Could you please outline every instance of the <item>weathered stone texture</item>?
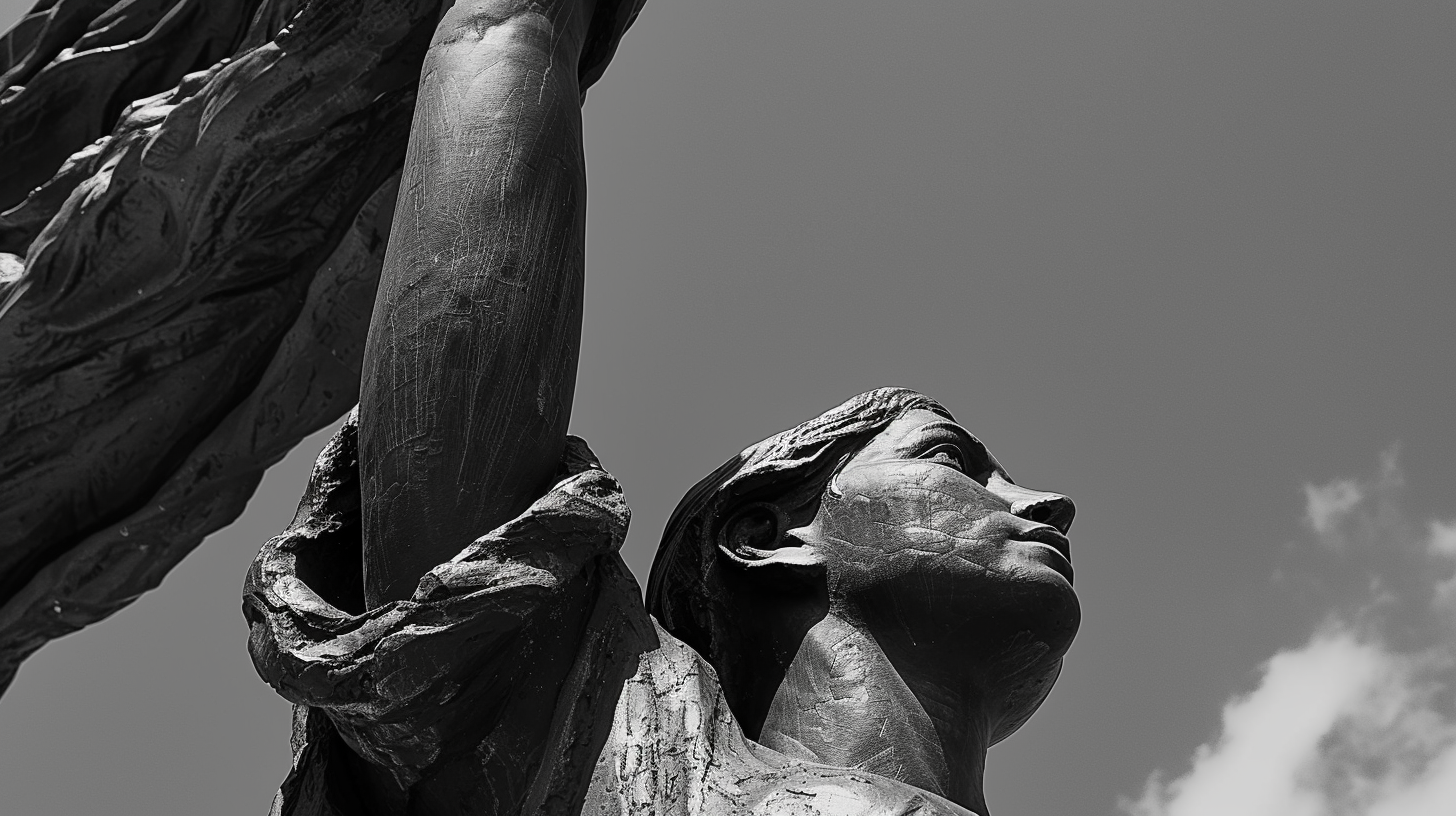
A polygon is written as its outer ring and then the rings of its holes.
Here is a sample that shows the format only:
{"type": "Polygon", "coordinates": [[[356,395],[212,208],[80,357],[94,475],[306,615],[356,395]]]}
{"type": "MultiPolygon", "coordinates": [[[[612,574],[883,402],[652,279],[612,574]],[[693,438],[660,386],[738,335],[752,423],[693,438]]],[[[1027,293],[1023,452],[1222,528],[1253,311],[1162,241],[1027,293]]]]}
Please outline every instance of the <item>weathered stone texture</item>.
{"type": "Polygon", "coordinates": [[[303,436],[341,415],[356,401],[359,365],[413,108],[418,72],[438,12],[434,0],[311,3],[280,30],[293,10],[289,3],[44,3],[7,35],[6,91],[0,104],[1,200],[49,178],[0,218],[0,439],[0,688],[22,660],[44,642],[105,617],[153,586],[202,538],[238,516],[263,472],[303,436]]]}
{"type": "MultiPolygon", "coordinates": [[[[20,662],[43,643],[105,617],[152,587],[206,535],[237,517],[264,471],[305,435],[335,419],[357,401],[360,364],[425,53],[440,15],[440,0],[42,0],[0,40],[0,462],[0,691],[20,662]]],[[[582,92],[600,77],[641,2],[600,2],[578,69],[582,92]]]]}

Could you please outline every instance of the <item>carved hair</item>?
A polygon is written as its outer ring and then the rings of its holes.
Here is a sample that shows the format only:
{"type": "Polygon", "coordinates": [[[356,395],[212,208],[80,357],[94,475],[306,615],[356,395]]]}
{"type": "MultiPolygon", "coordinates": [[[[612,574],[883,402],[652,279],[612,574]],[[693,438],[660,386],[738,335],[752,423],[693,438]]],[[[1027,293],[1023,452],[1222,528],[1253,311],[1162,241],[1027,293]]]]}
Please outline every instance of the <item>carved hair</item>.
{"type": "Polygon", "coordinates": [[[949,412],[932,399],[904,388],[883,388],[863,393],[804,423],[750,446],[699,482],[685,495],[668,521],[652,570],[647,591],[647,606],[665,629],[700,653],[715,667],[721,666],[717,648],[732,637],[724,637],[733,628],[718,572],[723,560],[718,547],[719,526],[734,510],[746,502],[771,500],[788,512],[816,506],[826,484],[839,465],[882,429],[910,410],[927,409],[951,418],[949,412]]]}

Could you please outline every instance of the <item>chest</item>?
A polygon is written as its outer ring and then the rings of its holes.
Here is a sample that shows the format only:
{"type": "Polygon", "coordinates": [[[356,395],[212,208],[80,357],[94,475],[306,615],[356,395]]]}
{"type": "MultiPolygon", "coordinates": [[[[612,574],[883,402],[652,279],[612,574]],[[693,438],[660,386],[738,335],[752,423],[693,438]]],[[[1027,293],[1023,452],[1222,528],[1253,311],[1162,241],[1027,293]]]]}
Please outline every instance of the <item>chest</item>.
{"type": "Polygon", "coordinates": [[[711,669],[693,652],[667,637],[658,651],[643,655],[637,672],[627,681],[618,700],[611,732],[596,764],[582,813],[594,816],[726,816],[730,814],[790,816],[875,816],[896,814],[976,816],[947,800],[893,779],[861,771],[817,765],[790,758],[747,740],[729,708],[711,669]]]}

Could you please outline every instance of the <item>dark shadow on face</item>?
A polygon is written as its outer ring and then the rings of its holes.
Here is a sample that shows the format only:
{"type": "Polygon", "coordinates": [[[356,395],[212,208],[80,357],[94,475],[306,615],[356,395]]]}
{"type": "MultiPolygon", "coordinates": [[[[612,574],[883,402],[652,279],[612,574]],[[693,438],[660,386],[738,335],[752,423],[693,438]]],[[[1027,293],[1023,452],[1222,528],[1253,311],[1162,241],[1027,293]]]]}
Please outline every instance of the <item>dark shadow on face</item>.
{"type": "Polygon", "coordinates": [[[795,570],[770,577],[751,571],[728,570],[723,577],[723,589],[737,610],[734,617],[740,624],[739,636],[734,643],[735,665],[718,669],[727,680],[722,687],[729,704],[749,739],[758,739],[767,714],[788,670],[809,630],[824,618],[830,607],[822,571],[795,570]]]}
{"type": "Polygon", "coordinates": [[[911,410],[880,431],[844,463],[826,485],[811,518],[773,517],[773,507],[740,509],[725,525],[724,547],[748,556],[733,559],[748,569],[725,569],[725,590],[736,599],[743,638],[738,647],[753,670],[730,701],[750,736],[757,734],[774,693],[808,629],[831,612],[870,634],[929,711],[940,702],[971,697],[981,700],[997,740],[1023,723],[1047,693],[1081,621],[1066,535],[1075,511],[1067,497],[1017,487],[983,445],[961,426],[930,410],[911,410]],[[753,543],[773,540],[772,551],[753,543]],[[735,541],[734,524],[747,531],[735,541]]]}
{"type": "MultiPolygon", "coordinates": [[[[964,428],[930,411],[909,411],[883,430],[844,465],[827,486],[814,522],[800,535],[822,554],[831,610],[867,627],[905,679],[954,695],[974,690],[995,707],[1005,708],[1026,684],[1049,686],[1078,628],[1081,614],[1074,590],[1068,531],[1075,511],[1067,497],[1017,487],[983,445],[964,428]]],[[[997,718],[1013,717],[1017,726],[1030,712],[1003,711],[997,718]]]]}

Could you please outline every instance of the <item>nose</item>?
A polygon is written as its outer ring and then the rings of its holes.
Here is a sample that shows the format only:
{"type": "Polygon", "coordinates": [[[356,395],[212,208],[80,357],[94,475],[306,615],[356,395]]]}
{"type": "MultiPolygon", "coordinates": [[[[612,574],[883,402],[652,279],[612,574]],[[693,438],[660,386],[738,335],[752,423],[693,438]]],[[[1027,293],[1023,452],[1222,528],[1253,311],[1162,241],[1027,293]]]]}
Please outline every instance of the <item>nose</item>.
{"type": "Polygon", "coordinates": [[[1072,501],[1063,495],[1029,489],[1012,483],[999,473],[993,473],[986,486],[989,490],[1008,502],[1011,506],[1010,511],[1013,515],[1035,522],[1047,524],[1065,535],[1068,531],[1075,516],[1075,507],[1072,501]]]}

